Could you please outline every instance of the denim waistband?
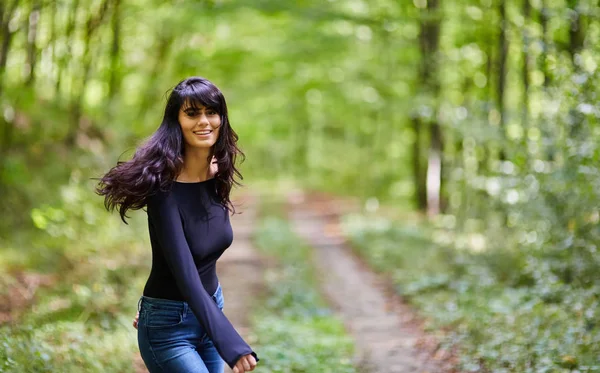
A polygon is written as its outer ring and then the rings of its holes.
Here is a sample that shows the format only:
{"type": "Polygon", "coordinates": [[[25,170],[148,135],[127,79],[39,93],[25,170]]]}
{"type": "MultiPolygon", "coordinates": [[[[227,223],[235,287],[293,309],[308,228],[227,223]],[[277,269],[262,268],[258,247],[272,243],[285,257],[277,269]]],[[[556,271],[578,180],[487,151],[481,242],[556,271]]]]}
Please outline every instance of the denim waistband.
{"type": "MultiPolygon", "coordinates": [[[[176,309],[180,309],[184,312],[188,311],[189,307],[188,302],[184,301],[173,300],[160,298],[155,298],[143,295],[138,300],[137,312],[141,311],[141,305],[143,301],[145,301],[153,305],[171,308],[176,309]]],[[[220,282],[216,289],[211,298],[216,301],[216,297],[221,287],[220,282]]]]}

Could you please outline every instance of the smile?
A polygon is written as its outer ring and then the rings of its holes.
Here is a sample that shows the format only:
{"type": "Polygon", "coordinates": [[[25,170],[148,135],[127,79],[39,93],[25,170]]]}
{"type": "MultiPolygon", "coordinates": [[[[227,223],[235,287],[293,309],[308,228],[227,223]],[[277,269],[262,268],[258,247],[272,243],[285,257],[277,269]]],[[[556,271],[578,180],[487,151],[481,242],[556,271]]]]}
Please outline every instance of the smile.
{"type": "Polygon", "coordinates": [[[193,131],[194,134],[199,136],[203,136],[211,134],[214,131],[210,130],[204,130],[200,131],[193,131]]]}

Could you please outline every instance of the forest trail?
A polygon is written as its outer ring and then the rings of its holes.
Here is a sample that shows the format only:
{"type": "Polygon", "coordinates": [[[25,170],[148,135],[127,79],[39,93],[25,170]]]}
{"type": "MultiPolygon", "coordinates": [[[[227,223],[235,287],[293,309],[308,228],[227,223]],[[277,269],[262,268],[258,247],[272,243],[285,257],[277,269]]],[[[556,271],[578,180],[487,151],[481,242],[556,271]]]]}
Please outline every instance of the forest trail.
{"type": "Polygon", "coordinates": [[[399,297],[392,294],[385,280],[371,271],[358,259],[352,253],[345,241],[339,227],[339,216],[343,209],[353,209],[352,204],[317,195],[308,196],[300,192],[296,192],[288,196],[288,217],[296,233],[314,248],[314,258],[324,294],[338,313],[355,342],[357,356],[355,362],[360,373],[439,373],[452,371],[450,366],[444,366],[441,361],[444,353],[433,354],[432,340],[420,330],[415,313],[400,301],[399,297]]]}
{"type": "MultiPolygon", "coordinates": [[[[248,317],[255,305],[253,303],[255,299],[260,299],[260,294],[264,289],[264,263],[252,244],[252,236],[257,218],[257,197],[246,190],[245,194],[234,200],[237,212],[242,214],[235,214],[231,219],[234,235],[233,244],[217,262],[217,271],[223,290],[225,301],[224,312],[244,339],[252,346],[252,341],[248,339],[250,328],[248,317]]],[[[228,373],[232,371],[226,366],[225,372],[228,373]]]]}
{"type": "MultiPolygon", "coordinates": [[[[264,287],[264,265],[252,244],[252,234],[255,228],[254,224],[256,220],[257,197],[249,192],[243,194],[233,200],[236,207],[236,212],[242,212],[231,217],[231,222],[234,234],[234,240],[232,245],[217,262],[217,271],[224,295],[224,312],[240,334],[252,345],[248,338],[250,327],[248,316],[253,307],[253,299],[260,299],[260,294],[264,287]]],[[[138,353],[134,361],[135,373],[148,373],[138,353]]],[[[233,372],[227,365],[224,373],[233,372]]]]}
{"type": "MultiPolygon", "coordinates": [[[[355,363],[360,373],[444,373],[454,371],[446,360],[447,354],[440,351],[434,355],[432,339],[423,333],[414,312],[393,293],[385,279],[369,270],[350,250],[339,228],[339,216],[345,212],[355,210],[357,205],[327,196],[307,195],[300,192],[294,192],[288,196],[288,217],[296,233],[313,247],[316,267],[322,282],[322,290],[355,341],[356,351],[355,363]]],[[[260,299],[260,294],[264,289],[264,272],[266,264],[262,261],[252,244],[252,233],[256,227],[258,196],[246,194],[235,200],[237,210],[243,214],[235,214],[231,221],[234,231],[234,243],[218,262],[218,272],[225,296],[225,312],[240,333],[247,339],[250,330],[248,315],[253,306],[253,299],[260,299]]],[[[146,372],[141,359],[136,359],[136,373],[146,372]]],[[[231,373],[230,369],[226,367],[225,373],[231,373]]]]}

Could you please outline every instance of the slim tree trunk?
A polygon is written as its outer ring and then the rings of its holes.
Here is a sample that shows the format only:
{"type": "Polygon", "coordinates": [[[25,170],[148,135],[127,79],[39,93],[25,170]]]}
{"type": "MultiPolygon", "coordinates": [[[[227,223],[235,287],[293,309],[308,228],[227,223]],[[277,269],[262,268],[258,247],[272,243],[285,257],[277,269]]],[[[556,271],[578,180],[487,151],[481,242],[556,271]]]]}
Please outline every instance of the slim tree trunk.
{"type": "Polygon", "coordinates": [[[66,50],[64,54],[60,58],[57,67],[58,68],[57,75],[55,90],[57,97],[60,98],[61,96],[61,87],[63,75],[63,71],[64,71],[71,54],[71,41],[76,25],[77,13],[79,6],[80,0],[74,0],[72,6],[71,11],[69,15],[69,19],[66,26],[65,36],[66,44],[66,50]]]}
{"type": "Polygon", "coordinates": [[[427,186],[426,180],[426,176],[422,162],[423,155],[422,154],[423,132],[423,123],[417,115],[414,115],[412,120],[413,130],[415,136],[412,153],[412,161],[413,181],[415,192],[415,197],[416,207],[421,211],[426,211],[427,207],[427,194],[426,190],[427,186]]]}
{"type": "Polygon", "coordinates": [[[580,1],[578,0],[569,0],[568,5],[571,11],[571,19],[569,33],[569,41],[568,50],[572,60],[572,62],[576,69],[579,69],[576,59],[576,55],[583,49],[585,36],[585,22],[584,15],[580,13],[579,5],[580,1]]]}
{"type": "Polygon", "coordinates": [[[113,5],[112,28],[111,62],[108,97],[110,102],[112,101],[118,91],[121,82],[120,80],[121,74],[119,70],[120,45],[121,41],[121,23],[120,16],[121,0],[114,0],[113,5]]]}
{"type": "Polygon", "coordinates": [[[522,71],[523,91],[523,102],[521,119],[523,131],[522,142],[524,154],[527,160],[529,158],[529,154],[527,146],[527,131],[529,127],[529,98],[530,80],[529,78],[531,61],[530,52],[530,39],[529,28],[531,12],[530,0],[523,0],[523,7],[524,25],[522,37],[523,39],[522,71]]]}
{"type": "MultiPolygon", "coordinates": [[[[50,58],[54,67],[58,66],[59,62],[57,56],[56,50],[57,38],[57,21],[56,19],[58,11],[58,5],[56,1],[52,1],[50,5],[50,35],[47,48],[49,48],[51,54],[50,58]]],[[[53,70],[54,88],[56,89],[58,78],[53,70]]],[[[55,91],[55,96],[57,93],[55,91]]]]}
{"type": "Polygon", "coordinates": [[[543,47],[543,52],[541,55],[541,64],[540,68],[543,73],[544,77],[544,89],[546,90],[550,85],[551,81],[551,77],[549,72],[548,57],[551,52],[551,36],[548,28],[549,16],[549,10],[547,6],[547,0],[542,0],[542,4],[540,14],[540,21],[542,28],[543,47]]]}
{"type": "Polygon", "coordinates": [[[6,65],[11,44],[15,30],[10,30],[9,23],[13,16],[18,4],[18,0],[14,0],[8,6],[4,1],[0,1],[0,34],[2,38],[0,49],[0,97],[2,97],[4,86],[4,78],[6,65]]]}
{"type": "MultiPolygon", "coordinates": [[[[14,33],[18,30],[10,30],[9,24],[17,8],[18,0],[14,0],[7,7],[5,1],[0,1],[0,35],[2,39],[0,47],[0,98],[1,100],[4,89],[4,80],[6,65],[11,44],[14,33]]],[[[2,177],[7,152],[12,144],[14,125],[11,123],[6,122],[3,115],[0,115],[0,189],[3,188],[2,177]]]]}
{"type": "Polygon", "coordinates": [[[69,133],[67,134],[66,143],[68,146],[72,146],[75,142],[82,113],[82,107],[84,94],[90,74],[91,66],[91,40],[95,32],[101,24],[108,10],[109,0],[104,0],[100,7],[98,13],[91,13],[86,23],[86,30],[84,42],[83,69],[83,75],[77,90],[79,93],[76,97],[71,108],[71,121],[69,133]]]}
{"type": "Polygon", "coordinates": [[[441,212],[442,192],[442,185],[443,147],[442,131],[437,118],[430,126],[430,147],[428,156],[427,179],[427,211],[429,216],[433,216],[437,215],[441,212]]]}
{"type": "MultiPolygon", "coordinates": [[[[438,117],[438,106],[440,87],[438,72],[439,68],[438,61],[440,30],[441,29],[439,12],[440,12],[439,0],[430,0],[421,14],[420,31],[419,38],[422,64],[421,65],[420,84],[429,97],[428,104],[431,110],[431,115],[426,125],[429,130],[429,142],[426,171],[417,175],[425,178],[426,192],[426,210],[429,216],[439,214],[441,207],[443,148],[442,132],[438,117]]],[[[423,118],[419,117],[419,121],[415,125],[415,130],[419,131],[423,130],[423,118]]],[[[424,181],[419,181],[416,185],[421,185],[424,181]]]]}
{"type": "Polygon", "coordinates": [[[35,70],[37,59],[37,47],[36,43],[37,37],[39,18],[40,20],[41,5],[39,0],[33,0],[32,5],[31,12],[28,18],[27,49],[27,65],[29,70],[27,76],[25,86],[31,87],[35,80],[35,70]]]}
{"type": "MultiPolygon", "coordinates": [[[[543,94],[547,97],[549,93],[549,88],[552,84],[553,78],[550,71],[549,64],[549,57],[553,52],[553,39],[549,27],[550,11],[548,7],[547,0],[542,0],[539,17],[542,30],[542,40],[543,50],[540,57],[539,68],[542,73],[544,78],[543,85],[543,94]]],[[[542,131],[544,139],[553,136],[552,134],[553,128],[551,128],[553,124],[549,122],[542,116],[540,127],[542,131]]],[[[556,158],[556,150],[553,140],[544,150],[546,159],[552,163],[556,158]]]]}
{"type": "MultiPolygon", "coordinates": [[[[485,41],[485,45],[480,47],[487,50],[487,60],[485,74],[486,72],[486,80],[487,84],[486,89],[486,104],[490,107],[495,101],[495,93],[494,74],[496,59],[496,57],[494,32],[488,32],[485,41]]],[[[478,160],[478,165],[477,170],[483,175],[488,169],[489,161],[493,154],[492,147],[484,143],[479,145],[481,148],[482,157],[478,160]]],[[[487,20],[491,23],[493,19],[489,14],[487,20]]],[[[492,9],[490,8],[490,14],[492,9]]]]}
{"type": "Polygon", "coordinates": [[[497,64],[498,77],[497,86],[497,96],[496,94],[497,105],[500,117],[500,132],[502,136],[502,143],[500,146],[500,151],[499,158],[502,160],[506,159],[505,145],[505,123],[506,119],[505,108],[505,91],[507,67],[507,58],[509,45],[509,41],[507,35],[508,23],[506,17],[506,0],[500,0],[499,7],[499,14],[500,18],[499,22],[500,26],[499,45],[499,50],[497,64]]]}
{"type": "MultiPolygon", "coordinates": [[[[573,69],[574,72],[581,72],[582,68],[581,64],[578,60],[577,57],[584,47],[585,36],[585,18],[583,14],[581,14],[579,8],[580,0],[569,0],[568,5],[571,11],[571,22],[569,32],[569,39],[568,50],[571,57],[573,69]]],[[[586,135],[583,130],[584,115],[573,107],[569,111],[571,126],[570,125],[569,137],[576,138],[586,135]]],[[[580,92],[582,95],[582,99],[590,89],[589,84],[585,84],[580,88],[580,92]]]]}
{"type": "MultiPolygon", "coordinates": [[[[147,80],[146,92],[151,92],[155,91],[155,87],[158,75],[163,67],[166,59],[170,52],[170,48],[173,43],[173,36],[159,36],[159,40],[156,41],[155,58],[152,68],[147,80]]],[[[143,118],[147,111],[155,102],[155,96],[145,94],[143,97],[139,108],[138,117],[143,118]]]]}

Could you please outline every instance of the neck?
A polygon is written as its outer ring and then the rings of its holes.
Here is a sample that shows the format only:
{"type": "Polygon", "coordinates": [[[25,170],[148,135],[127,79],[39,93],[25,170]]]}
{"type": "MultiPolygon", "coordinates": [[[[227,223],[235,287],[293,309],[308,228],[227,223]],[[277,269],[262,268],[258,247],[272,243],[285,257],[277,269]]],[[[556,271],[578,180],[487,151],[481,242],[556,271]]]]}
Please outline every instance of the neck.
{"type": "Polygon", "coordinates": [[[179,181],[192,182],[199,182],[207,180],[210,176],[210,165],[209,158],[212,150],[209,148],[186,148],[183,160],[183,167],[176,179],[179,181]]]}

